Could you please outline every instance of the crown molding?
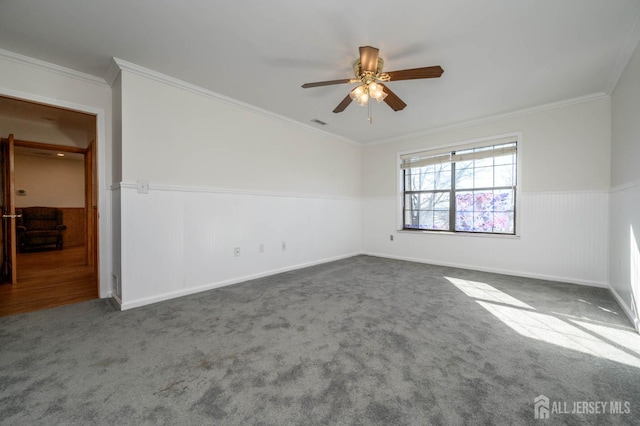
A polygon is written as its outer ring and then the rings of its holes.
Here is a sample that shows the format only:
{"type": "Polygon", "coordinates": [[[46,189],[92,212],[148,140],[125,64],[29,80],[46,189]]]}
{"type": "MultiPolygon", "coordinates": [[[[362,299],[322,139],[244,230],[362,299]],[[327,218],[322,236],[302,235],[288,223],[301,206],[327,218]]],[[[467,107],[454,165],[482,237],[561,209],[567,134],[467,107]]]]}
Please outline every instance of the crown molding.
{"type": "Polygon", "coordinates": [[[104,78],[107,83],[110,87],[112,87],[120,73],[121,68],[115,58],[112,57],[109,67],[106,74],[104,78]]]}
{"type": "Polygon", "coordinates": [[[54,64],[6,50],[0,48],[0,58],[6,59],[15,62],[43,69],[63,76],[72,78],[105,87],[110,87],[105,80],[99,77],[54,64]]]}
{"type": "Polygon", "coordinates": [[[436,127],[419,132],[386,139],[379,140],[364,144],[366,146],[372,146],[381,145],[413,139],[444,132],[483,124],[495,121],[532,114],[540,112],[564,107],[608,98],[608,94],[603,92],[599,92],[593,94],[541,105],[492,116],[488,116],[476,119],[451,124],[443,126],[436,127]]]}
{"type": "Polygon", "coordinates": [[[296,127],[319,134],[350,145],[361,147],[362,144],[345,137],[334,134],[300,122],[281,115],[246,103],[173,77],[161,73],[114,57],[112,65],[109,70],[107,76],[113,82],[120,71],[126,71],[187,91],[213,99],[244,110],[271,118],[291,126],[296,127]],[[113,64],[117,65],[117,70],[113,70],[113,64]]]}
{"type": "Polygon", "coordinates": [[[617,60],[611,71],[605,87],[605,93],[612,94],[627,65],[640,41],[640,16],[636,20],[623,45],[617,60]]]}

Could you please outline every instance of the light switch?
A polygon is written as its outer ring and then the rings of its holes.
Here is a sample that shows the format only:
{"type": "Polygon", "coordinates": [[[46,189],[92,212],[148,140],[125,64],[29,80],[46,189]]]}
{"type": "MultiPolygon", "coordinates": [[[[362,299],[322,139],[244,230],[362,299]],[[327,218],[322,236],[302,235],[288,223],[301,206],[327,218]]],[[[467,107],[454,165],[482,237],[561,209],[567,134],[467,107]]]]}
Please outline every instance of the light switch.
{"type": "Polygon", "coordinates": [[[148,182],[145,180],[138,180],[137,183],[137,192],[140,194],[147,194],[148,192],[149,187],[148,186],[148,182]]]}

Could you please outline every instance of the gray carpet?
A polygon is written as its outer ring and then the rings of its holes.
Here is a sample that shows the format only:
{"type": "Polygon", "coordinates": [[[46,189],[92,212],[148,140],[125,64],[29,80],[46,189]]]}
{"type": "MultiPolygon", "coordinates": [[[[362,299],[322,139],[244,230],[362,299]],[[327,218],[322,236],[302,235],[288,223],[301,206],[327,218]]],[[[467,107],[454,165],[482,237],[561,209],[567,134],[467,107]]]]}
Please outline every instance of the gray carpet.
{"type": "Polygon", "coordinates": [[[177,425],[225,424],[232,425],[344,424],[348,425],[501,424],[638,424],[640,417],[640,339],[608,292],[602,289],[376,258],[362,256],[273,276],[123,312],[115,311],[108,301],[101,300],[0,319],[0,423],[8,425],[166,424],[177,425]],[[565,413],[551,412],[549,421],[534,420],[534,398],[542,393],[553,402],[564,402],[569,412],[577,401],[616,401],[632,411],[628,414],[565,413]]]}

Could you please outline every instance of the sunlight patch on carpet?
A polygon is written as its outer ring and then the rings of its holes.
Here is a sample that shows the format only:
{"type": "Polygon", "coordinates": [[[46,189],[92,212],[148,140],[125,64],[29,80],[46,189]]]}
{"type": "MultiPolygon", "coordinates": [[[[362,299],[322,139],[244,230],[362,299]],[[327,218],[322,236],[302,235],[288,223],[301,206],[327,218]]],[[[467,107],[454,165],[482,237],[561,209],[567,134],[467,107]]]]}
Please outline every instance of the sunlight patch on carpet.
{"type": "Polygon", "coordinates": [[[602,358],[640,368],[640,336],[631,328],[625,329],[585,318],[579,318],[554,312],[543,312],[485,283],[456,278],[444,277],[468,296],[475,299],[477,303],[516,332],[523,336],[602,358]]]}

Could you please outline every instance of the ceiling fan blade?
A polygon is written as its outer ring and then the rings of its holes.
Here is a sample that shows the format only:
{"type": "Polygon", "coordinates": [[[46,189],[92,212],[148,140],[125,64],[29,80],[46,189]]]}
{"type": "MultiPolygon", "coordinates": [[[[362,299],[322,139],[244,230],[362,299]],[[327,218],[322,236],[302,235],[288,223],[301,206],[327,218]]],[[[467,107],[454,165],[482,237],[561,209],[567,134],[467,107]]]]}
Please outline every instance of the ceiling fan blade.
{"type": "Polygon", "coordinates": [[[398,96],[385,85],[381,84],[384,91],[387,95],[383,101],[388,104],[394,111],[398,111],[402,110],[407,106],[405,102],[401,100],[398,96]]]}
{"type": "Polygon", "coordinates": [[[370,71],[377,74],[378,61],[379,53],[379,49],[369,46],[364,46],[359,48],[360,54],[361,67],[362,71],[370,71]]]}
{"type": "Polygon", "coordinates": [[[348,94],[333,111],[335,113],[339,113],[345,110],[347,106],[349,106],[352,101],[352,100],[349,94],[348,94]]]}
{"type": "Polygon", "coordinates": [[[429,66],[431,67],[426,67],[410,69],[388,72],[391,81],[406,80],[414,79],[433,78],[437,78],[441,76],[444,71],[440,66],[429,66]]]}
{"type": "Polygon", "coordinates": [[[352,82],[353,79],[342,79],[338,80],[324,81],[320,82],[306,83],[301,86],[303,88],[307,88],[323,86],[331,85],[348,83],[352,82]]]}

